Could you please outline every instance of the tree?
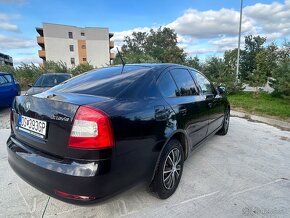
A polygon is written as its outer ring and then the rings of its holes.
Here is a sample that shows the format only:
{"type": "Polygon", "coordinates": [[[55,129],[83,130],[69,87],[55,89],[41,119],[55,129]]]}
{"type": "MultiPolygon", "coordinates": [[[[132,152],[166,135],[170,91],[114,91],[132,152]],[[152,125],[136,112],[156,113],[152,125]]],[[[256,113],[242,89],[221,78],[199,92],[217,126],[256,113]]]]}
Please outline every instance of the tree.
{"type": "MultiPolygon", "coordinates": [[[[243,85],[240,78],[240,76],[239,74],[239,78],[237,78],[236,71],[237,58],[237,54],[238,50],[236,49],[231,50],[225,51],[224,56],[225,71],[224,80],[225,80],[224,83],[225,83],[229,93],[236,93],[243,90],[243,85]]],[[[241,56],[243,54],[243,50],[241,50],[240,52],[241,56]]]]}
{"type": "Polygon", "coordinates": [[[270,85],[273,89],[274,87],[274,92],[271,94],[275,96],[285,97],[290,99],[290,42],[285,42],[281,48],[277,51],[276,62],[277,63],[274,69],[273,70],[273,76],[272,74],[273,79],[270,80],[270,85]]]}
{"type": "Polygon", "coordinates": [[[155,31],[152,28],[150,31],[150,35],[149,33],[144,46],[146,54],[147,53],[154,58],[163,63],[177,63],[181,64],[185,62],[186,56],[186,54],[183,49],[178,47],[177,42],[177,34],[172,29],[165,27],[164,28],[160,27],[155,31]]]}
{"type": "Polygon", "coordinates": [[[88,63],[84,63],[80,64],[72,69],[71,68],[71,72],[73,75],[74,76],[78,75],[82,73],[87,72],[93,69],[94,69],[94,67],[88,63]]]}
{"type": "Polygon", "coordinates": [[[267,72],[270,72],[271,70],[268,64],[267,63],[267,52],[266,50],[262,50],[264,51],[260,51],[255,57],[255,61],[256,67],[248,76],[249,80],[249,85],[250,85],[256,88],[256,93],[257,95],[259,91],[258,87],[263,86],[266,84],[267,80],[267,72]]]}
{"type": "MultiPolygon", "coordinates": [[[[179,48],[177,44],[177,35],[172,29],[165,27],[163,28],[161,27],[156,30],[151,29],[149,33],[143,32],[133,32],[132,36],[126,36],[124,39],[124,44],[121,49],[123,57],[126,63],[158,62],[165,63],[184,63],[186,58],[186,54],[183,49],[179,48]]],[[[121,61],[118,53],[113,64],[120,64],[121,61]]]]}
{"type": "Polygon", "coordinates": [[[195,58],[190,57],[185,60],[185,65],[190,67],[194,68],[199,71],[202,71],[203,66],[202,65],[202,64],[197,56],[193,57],[195,58]]]}
{"type": "Polygon", "coordinates": [[[266,41],[266,37],[247,35],[249,36],[245,36],[245,49],[242,53],[241,56],[240,69],[241,79],[245,81],[247,81],[249,80],[249,76],[253,74],[255,69],[256,69],[256,57],[257,53],[258,53],[264,49],[263,46],[266,41]]]}

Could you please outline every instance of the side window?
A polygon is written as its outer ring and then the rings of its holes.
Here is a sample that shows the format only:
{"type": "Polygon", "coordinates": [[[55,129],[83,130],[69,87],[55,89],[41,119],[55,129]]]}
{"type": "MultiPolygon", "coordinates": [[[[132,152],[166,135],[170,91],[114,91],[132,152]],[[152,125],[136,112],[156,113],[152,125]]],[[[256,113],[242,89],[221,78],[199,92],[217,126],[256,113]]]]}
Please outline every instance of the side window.
{"type": "Polygon", "coordinates": [[[11,75],[4,75],[4,77],[9,81],[7,82],[12,83],[13,79],[11,75]]]}
{"type": "Polygon", "coordinates": [[[7,79],[6,80],[5,76],[0,76],[0,85],[9,83],[7,79]]]}
{"type": "Polygon", "coordinates": [[[160,80],[158,85],[161,93],[164,97],[175,97],[177,96],[178,90],[169,72],[166,72],[162,77],[160,80]]]}
{"type": "Polygon", "coordinates": [[[197,82],[199,85],[201,89],[203,94],[205,95],[210,94],[214,94],[214,91],[212,86],[209,80],[199,73],[197,72],[195,73],[197,82]]]}
{"type": "Polygon", "coordinates": [[[178,86],[179,90],[177,95],[180,96],[185,96],[198,95],[198,90],[195,84],[193,79],[190,74],[188,70],[184,69],[175,69],[170,71],[172,76],[175,81],[177,86],[178,86]]]}

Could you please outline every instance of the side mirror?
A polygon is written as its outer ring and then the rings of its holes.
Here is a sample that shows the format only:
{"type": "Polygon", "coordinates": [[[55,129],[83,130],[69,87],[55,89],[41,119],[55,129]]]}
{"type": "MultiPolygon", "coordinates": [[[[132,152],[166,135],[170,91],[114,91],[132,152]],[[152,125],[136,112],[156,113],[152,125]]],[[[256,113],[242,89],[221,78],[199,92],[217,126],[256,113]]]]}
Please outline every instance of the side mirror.
{"type": "Polygon", "coordinates": [[[220,85],[220,86],[217,87],[219,94],[225,94],[226,92],[226,88],[225,87],[220,85]]]}
{"type": "Polygon", "coordinates": [[[32,87],[33,86],[30,82],[30,84],[28,84],[28,87],[32,87]]]}

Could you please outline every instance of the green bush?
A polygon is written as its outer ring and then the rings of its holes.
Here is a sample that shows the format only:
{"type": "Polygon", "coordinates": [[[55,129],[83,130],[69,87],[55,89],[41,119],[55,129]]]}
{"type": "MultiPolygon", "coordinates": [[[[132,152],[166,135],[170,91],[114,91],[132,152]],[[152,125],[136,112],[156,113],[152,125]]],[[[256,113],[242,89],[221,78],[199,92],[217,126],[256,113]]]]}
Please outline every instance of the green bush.
{"type": "Polygon", "coordinates": [[[34,83],[37,78],[42,74],[46,73],[50,73],[54,72],[59,73],[70,73],[74,75],[75,76],[93,69],[93,66],[92,66],[88,64],[81,64],[73,68],[68,68],[66,64],[62,62],[58,62],[48,61],[42,65],[40,66],[36,66],[36,65],[32,63],[30,64],[26,64],[22,63],[21,65],[17,67],[13,67],[6,65],[0,65],[0,72],[5,72],[12,73],[17,81],[19,82],[22,90],[26,90],[28,88],[28,84],[33,83],[34,83]]]}

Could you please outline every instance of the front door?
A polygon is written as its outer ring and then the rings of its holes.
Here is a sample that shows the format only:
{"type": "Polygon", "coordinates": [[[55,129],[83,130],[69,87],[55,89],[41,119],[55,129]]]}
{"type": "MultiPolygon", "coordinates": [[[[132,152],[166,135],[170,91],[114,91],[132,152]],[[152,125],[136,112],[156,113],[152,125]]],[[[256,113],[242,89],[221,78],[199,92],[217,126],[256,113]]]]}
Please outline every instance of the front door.
{"type": "Polygon", "coordinates": [[[209,124],[208,128],[207,135],[211,134],[213,132],[222,125],[225,108],[225,105],[222,96],[220,96],[208,79],[203,75],[197,72],[195,72],[195,74],[196,80],[199,85],[201,90],[204,97],[204,101],[205,101],[208,108],[208,124],[209,124]]]}
{"type": "Polygon", "coordinates": [[[199,142],[206,137],[206,135],[208,124],[208,109],[203,99],[203,96],[199,96],[198,89],[191,75],[187,69],[181,68],[172,69],[164,74],[162,80],[167,80],[167,88],[170,81],[175,83],[176,89],[172,95],[165,98],[176,114],[177,126],[178,129],[184,129],[189,137],[190,141],[191,147],[192,148],[199,142]]]}

